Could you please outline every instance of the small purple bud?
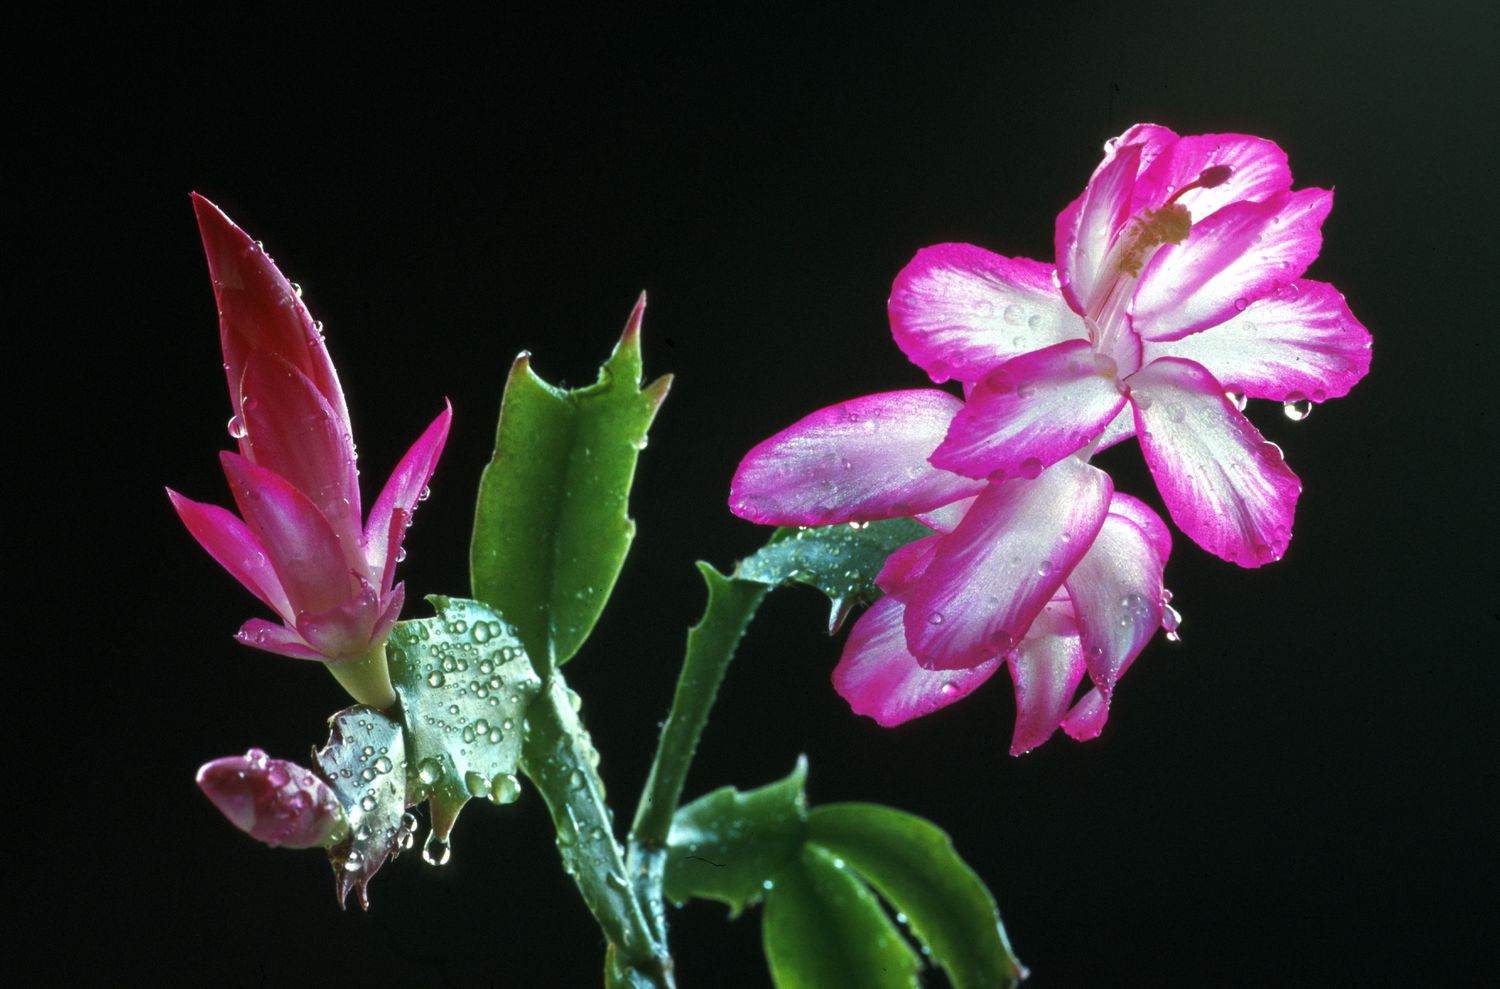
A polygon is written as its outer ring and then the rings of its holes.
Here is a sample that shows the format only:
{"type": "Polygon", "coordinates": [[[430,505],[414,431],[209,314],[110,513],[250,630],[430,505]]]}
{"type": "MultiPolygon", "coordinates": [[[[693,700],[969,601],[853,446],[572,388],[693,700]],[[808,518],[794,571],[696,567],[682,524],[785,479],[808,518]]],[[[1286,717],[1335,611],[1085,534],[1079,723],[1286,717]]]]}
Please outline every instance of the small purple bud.
{"type": "Polygon", "coordinates": [[[205,794],[235,826],[272,847],[308,848],[330,845],[342,839],[349,829],[345,814],[332,788],[304,767],[285,760],[271,759],[260,749],[252,749],[243,755],[219,758],[201,766],[196,781],[205,794]]]}

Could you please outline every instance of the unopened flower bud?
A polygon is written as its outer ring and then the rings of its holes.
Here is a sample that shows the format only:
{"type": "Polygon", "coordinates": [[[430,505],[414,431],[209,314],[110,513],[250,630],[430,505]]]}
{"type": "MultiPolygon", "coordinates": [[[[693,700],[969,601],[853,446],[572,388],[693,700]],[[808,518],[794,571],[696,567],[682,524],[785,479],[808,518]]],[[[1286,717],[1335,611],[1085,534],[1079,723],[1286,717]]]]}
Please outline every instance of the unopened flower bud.
{"type": "Polygon", "coordinates": [[[260,749],[252,749],[241,756],[224,757],[202,765],[197,774],[197,784],[221,812],[237,827],[271,847],[307,848],[332,845],[347,835],[348,826],[344,811],[331,787],[310,770],[289,761],[270,758],[260,749]]]}

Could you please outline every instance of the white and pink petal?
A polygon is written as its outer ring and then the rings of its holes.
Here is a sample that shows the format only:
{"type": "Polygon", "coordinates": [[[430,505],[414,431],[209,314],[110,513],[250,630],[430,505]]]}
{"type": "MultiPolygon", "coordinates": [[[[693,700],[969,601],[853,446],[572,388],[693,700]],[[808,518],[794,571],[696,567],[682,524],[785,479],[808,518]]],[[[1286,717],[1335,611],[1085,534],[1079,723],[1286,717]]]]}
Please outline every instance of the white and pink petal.
{"type": "Polygon", "coordinates": [[[1133,329],[1146,341],[1174,340],[1229,320],[1282,286],[1297,280],[1321,249],[1321,225],[1332,206],[1332,192],[1313,188],[1278,194],[1262,202],[1234,202],[1193,225],[1186,241],[1162,246],[1145,266],[1134,296],[1131,313],[1133,329]]]}
{"type": "Polygon", "coordinates": [[[1071,614],[1065,603],[1054,602],[1047,605],[1037,617],[1028,635],[1008,657],[1015,692],[1016,719],[1010,753],[1018,756],[1042,744],[1052,736],[1067,716],[1085,670],[1082,645],[1071,614]]]}
{"type": "Polygon", "coordinates": [[[1368,373],[1371,357],[1371,336],[1352,314],[1342,294],[1328,283],[1298,279],[1254,303],[1225,322],[1172,341],[1146,343],[1146,360],[1167,356],[1189,359],[1205,367],[1227,390],[1262,399],[1319,402],[1343,396],[1368,373]]]}
{"type": "Polygon", "coordinates": [[[1199,364],[1177,358],[1160,358],[1128,379],[1141,447],[1167,508],[1178,528],[1211,554],[1246,567],[1256,567],[1281,558],[1289,543],[1300,482],[1286,465],[1277,446],[1265,440],[1225,396],[1218,381],[1199,364]]]}
{"type": "Polygon", "coordinates": [[[1171,198],[1187,207],[1194,218],[1201,219],[1231,203],[1244,200],[1262,201],[1291,188],[1292,178],[1286,155],[1274,142],[1254,136],[1228,133],[1185,136],[1169,145],[1141,174],[1135,188],[1133,211],[1160,207],[1171,198]],[[1205,172],[1211,170],[1228,170],[1213,175],[1220,180],[1205,187],[1194,187],[1182,193],[1184,187],[1193,186],[1205,172]]]}
{"type": "Polygon", "coordinates": [[[934,466],[975,478],[1035,477],[1045,468],[1089,444],[1125,406],[1123,390],[1115,379],[1116,362],[1095,353],[1086,340],[1073,340],[1015,358],[985,377],[953,420],[945,438],[931,459],[934,466]]]}
{"type": "Polygon", "coordinates": [[[1014,647],[1088,547],[1104,521],[1112,488],[1108,475],[1072,457],[1043,472],[1036,480],[1018,478],[988,485],[953,532],[943,537],[929,566],[907,593],[906,631],[908,647],[925,668],[955,669],[975,666],[1014,647]]]}
{"type": "Polygon", "coordinates": [[[742,460],[731,483],[730,508],[737,516],[765,524],[813,526],[915,515],[978,493],[984,483],[938,469],[927,463],[963,402],[954,396],[937,390],[912,390],[865,396],[817,411],[753,448],[742,460]]]}
{"type": "Polygon", "coordinates": [[[1053,266],[1022,258],[1008,258],[969,244],[946,243],[923,249],[901,270],[894,282],[888,308],[894,339],[903,352],[938,383],[951,379],[973,383],[1011,357],[1066,340],[1085,337],[1086,331],[1078,317],[1067,307],[1056,285],[1053,266]]]}
{"type": "Polygon", "coordinates": [[[832,676],[834,687],[856,713],[870,717],[883,726],[890,727],[930,713],[964,698],[991,677],[1002,660],[994,658],[969,669],[934,671],[922,668],[907,649],[903,623],[904,604],[892,596],[880,599],[856,622],[832,676]]]}
{"type": "Polygon", "coordinates": [[[1117,681],[1155,633],[1161,623],[1164,558],[1158,553],[1152,537],[1125,516],[1110,511],[1089,550],[1070,573],[1064,585],[1072,601],[1091,681],[1108,697],[1117,681]]]}

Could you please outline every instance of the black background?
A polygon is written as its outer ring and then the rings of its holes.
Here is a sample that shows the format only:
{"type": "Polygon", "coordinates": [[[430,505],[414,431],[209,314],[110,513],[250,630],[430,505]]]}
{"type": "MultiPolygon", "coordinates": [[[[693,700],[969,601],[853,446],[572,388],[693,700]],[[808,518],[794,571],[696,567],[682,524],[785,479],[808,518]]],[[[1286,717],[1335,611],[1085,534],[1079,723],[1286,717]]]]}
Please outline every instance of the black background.
{"type": "MultiPolygon", "coordinates": [[[[840,646],[820,633],[826,605],[809,591],[773,595],[731,670],[688,790],[777,778],[807,752],[813,801],[884,800],[938,821],[992,888],[1033,985],[1467,985],[1493,968],[1496,921],[1497,590],[1494,569],[1497,14],[1486,4],[1193,3],[660,12],[409,12],[401,20],[261,7],[108,24],[82,14],[8,28],[8,235],[3,246],[13,457],[6,543],[13,581],[8,655],[12,793],[6,894],[27,916],[7,966],[99,984],[149,976],[228,985],[597,985],[602,944],[558,865],[540,799],[468,811],[446,869],[407,856],[376,878],[370,914],[338,912],[320,855],[267,850],[233,831],[191,784],[198,763],[254,745],[301,760],[345,699],[322,670],[239,648],[229,634],[258,608],[181,530],[160,488],[227,503],[215,453],[228,445],[214,308],[187,194],[201,190],[268,247],[326,325],[356,424],[367,496],[448,395],[455,429],[402,567],[411,594],[463,593],[470,508],[509,362],[523,348],[551,381],[588,382],[645,287],[647,370],[678,376],[642,461],[633,504],[640,534],[610,610],[568,673],[583,698],[613,799],[626,815],[645,772],[688,626],[702,608],[695,558],[727,567],[766,536],[724,509],[729,476],[744,450],[812,409],[860,394],[924,384],[889,340],[884,306],[893,274],[923,245],[957,239],[1012,255],[1051,258],[1053,217],[1082,187],[1106,138],[1143,119],[1188,133],[1238,129],[1286,147],[1298,184],[1338,187],[1315,277],[1336,283],[1375,336],[1374,371],[1353,393],[1294,425],[1268,402],[1249,411],[1305,481],[1295,538],[1285,561],[1254,573],[1217,561],[1179,537],[1167,576],[1186,618],[1182,645],[1153,642],[1125,682],[1103,738],[1082,746],[1061,737],[1019,760],[1005,754],[1014,712],[1003,677],[958,707],[891,731],[851,714],[827,682],[840,646]]],[[[725,925],[721,906],[696,903],[673,917],[681,986],[764,986],[756,912],[725,925]]],[[[1119,487],[1159,504],[1133,443],[1103,457],[1119,487]]]]}

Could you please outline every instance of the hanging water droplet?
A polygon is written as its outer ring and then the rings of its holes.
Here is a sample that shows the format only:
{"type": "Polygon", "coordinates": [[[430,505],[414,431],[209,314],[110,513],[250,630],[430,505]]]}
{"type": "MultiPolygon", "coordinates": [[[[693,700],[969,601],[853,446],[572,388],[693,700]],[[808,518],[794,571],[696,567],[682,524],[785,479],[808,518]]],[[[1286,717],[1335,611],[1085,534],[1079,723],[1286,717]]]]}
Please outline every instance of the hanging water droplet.
{"type": "Polygon", "coordinates": [[[434,866],[444,866],[451,860],[451,847],[448,842],[438,837],[435,831],[430,831],[424,845],[422,856],[427,863],[434,866]]]}
{"type": "Polygon", "coordinates": [[[342,866],[344,871],[352,874],[360,871],[364,863],[363,855],[357,850],[350,850],[342,866]]]}
{"type": "Polygon", "coordinates": [[[517,777],[511,774],[501,774],[494,777],[491,783],[491,799],[498,804],[507,804],[515,802],[521,794],[521,786],[517,777]]]}
{"type": "Polygon", "coordinates": [[[395,558],[397,563],[405,562],[407,552],[404,546],[397,548],[397,550],[395,558]]]}
{"type": "Polygon", "coordinates": [[[1302,421],[1310,415],[1314,404],[1308,399],[1299,395],[1294,395],[1283,403],[1283,411],[1286,417],[1293,421],[1302,421]]]}
{"type": "Polygon", "coordinates": [[[1234,407],[1238,411],[1243,412],[1247,405],[1247,398],[1245,394],[1235,391],[1225,391],[1225,397],[1234,407]]]}
{"type": "Polygon", "coordinates": [[[465,776],[465,786],[470,794],[477,797],[489,797],[491,790],[491,783],[489,779],[477,771],[468,771],[465,776]]]}
{"type": "Polygon", "coordinates": [[[290,286],[296,298],[301,299],[303,292],[302,287],[297,282],[291,282],[290,286]]]}
{"type": "Polygon", "coordinates": [[[1177,631],[1166,632],[1164,637],[1168,642],[1177,643],[1181,641],[1181,636],[1177,631]]]}
{"type": "Polygon", "coordinates": [[[228,420],[227,427],[227,431],[230,437],[237,440],[245,439],[247,433],[247,429],[243,421],[239,415],[234,415],[228,420]]]}
{"type": "Polygon", "coordinates": [[[1163,600],[1161,626],[1169,635],[1177,633],[1182,621],[1182,615],[1171,605],[1163,600]]]}

